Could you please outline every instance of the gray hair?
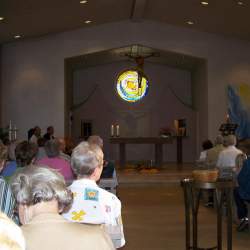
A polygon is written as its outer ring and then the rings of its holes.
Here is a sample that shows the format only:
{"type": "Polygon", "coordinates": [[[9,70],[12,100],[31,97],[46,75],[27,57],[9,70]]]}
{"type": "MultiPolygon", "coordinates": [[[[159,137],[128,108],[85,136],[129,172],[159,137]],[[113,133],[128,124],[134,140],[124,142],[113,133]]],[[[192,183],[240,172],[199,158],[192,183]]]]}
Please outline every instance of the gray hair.
{"type": "Polygon", "coordinates": [[[44,148],[46,153],[49,158],[57,157],[60,153],[60,144],[58,140],[56,139],[51,139],[53,140],[49,140],[45,143],[44,148]]]}
{"type": "Polygon", "coordinates": [[[224,144],[227,148],[227,146],[232,146],[236,145],[237,140],[236,142],[236,136],[234,135],[229,135],[225,137],[224,140],[224,144]]]}
{"type": "Polygon", "coordinates": [[[96,135],[93,135],[88,138],[88,142],[91,144],[95,144],[102,148],[103,146],[103,140],[100,136],[96,135]]]}
{"type": "Polygon", "coordinates": [[[215,139],[215,145],[218,145],[223,144],[224,140],[223,136],[221,135],[217,135],[215,139]]]}
{"type": "Polygon", "coordinates": [[[94,144],[91,144],[85,141],[83,142],[82,142],[75,148],[74,149],[71,156],[71,163],[72,169],[77,176],[90,176],[98,166],[99,168],[103,163],[103,153],[101,149],[98,145],[94,144]]]}
{"type": "Polygon", "coordinates": [[[58,202],[58,206],[60,211],[66,210],[72,203],[73,199],[72,193],[67,188],[63,176],[56,171],[45,167],[40,167],[35,165],[31,165],[31,166],[23,168],[14,175],[11,181],[11,187],[18,204],[27,205],[29,206],[37,204],[37,203],[50,201],[56,199],[58,202]]]}

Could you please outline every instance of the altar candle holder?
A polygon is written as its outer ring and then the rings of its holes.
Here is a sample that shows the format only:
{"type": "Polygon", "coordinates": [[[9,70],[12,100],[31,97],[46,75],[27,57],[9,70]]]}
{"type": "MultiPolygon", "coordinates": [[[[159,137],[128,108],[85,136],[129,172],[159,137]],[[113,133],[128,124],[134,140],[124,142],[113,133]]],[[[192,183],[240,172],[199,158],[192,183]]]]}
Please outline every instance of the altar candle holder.
{"type": "Polygon", "coordinates": [[[111,132],[110,130],[111,134],[111,137],[114,137],[114,125],[112,123],[111,128],[111,132]]]}
{"type": "Polygon", "coordinates": [[[119,137],[120,135],[120,129],[119,125],[116,125],[116,137],[119,137]]]}

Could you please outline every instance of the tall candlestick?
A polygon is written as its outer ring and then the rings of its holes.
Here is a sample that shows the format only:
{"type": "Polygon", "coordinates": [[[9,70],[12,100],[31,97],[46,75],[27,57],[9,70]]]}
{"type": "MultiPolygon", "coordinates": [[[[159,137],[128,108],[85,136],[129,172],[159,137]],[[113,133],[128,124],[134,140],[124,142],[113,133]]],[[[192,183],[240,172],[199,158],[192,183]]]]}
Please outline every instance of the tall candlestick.
{"type": "Polygon", "coordinates": [[[17,138],[17,129],[15,125],[14,127],[14,140],[18,139],[17,138]]]}
{"type": "Polygon", "coordinates": [[[116,136],[119,137],[120,135],[119,125],[116,125],[116,136]]]}
{"type": "Polygon", "coordinates": [[[9,141],[12,141],[12,124],[10,119],[9,124],[8,134],[9,136],[9,141]]]}
{"type": "Polygon", "coordinates": [[[111,137],[115,136],[114,135],[114,125],[112,123],[111,128],[111,137]]]}

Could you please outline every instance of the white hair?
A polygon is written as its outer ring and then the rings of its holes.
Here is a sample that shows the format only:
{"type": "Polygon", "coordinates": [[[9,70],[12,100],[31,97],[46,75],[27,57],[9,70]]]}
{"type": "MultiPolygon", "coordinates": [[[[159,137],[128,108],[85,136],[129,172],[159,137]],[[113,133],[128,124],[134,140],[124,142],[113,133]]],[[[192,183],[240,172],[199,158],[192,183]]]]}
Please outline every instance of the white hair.
{"type": "Polygon", "coordinates": [[[88,141],[90,144],[95,144],[102,148],[103,146],[103,140],[100,136],[96,135],[91,135],[93,136],[89,136],[88,141]]]}
{"type": "Polygon", "coordinates": [[[31,165],[31,166],[23,168],[14,175],[11,181],[11,187],[18,204],[29,205],[27,206],[38,204],[36,203],[50,201],[56,199],[58,203],[59,210],[62,211],[68,208],[72,204],[73,198],[72,193],[67,188],[63,176],[55,170],[49,168],[36,166],[37,165],[31,165]]]}
{"type": "Polygon", "coordinates": [[[25,242],[21,229],[12,221],[4,214],[1,211],[0,214],[0,249],[7,250],[25,250],[25,242]]]}
{"type": "Polygon", "coordinates": [[[98,145],[89,143],[85,141],[83,142],[82,142],[75,148],[74,149],[71,156],[71,163],[72,169],[77,176],[89,176],[94,172],[95,168],[100,167],[103,163],[103,153],[101,149],[98,145]]]}
{"type": "Polygon", "coordinates": [[[235,135],[229,135],[225,137],[224,140],[224,144],[226,147],[229,146],[235,146],[237,142],[236,137],[235,135]]]}

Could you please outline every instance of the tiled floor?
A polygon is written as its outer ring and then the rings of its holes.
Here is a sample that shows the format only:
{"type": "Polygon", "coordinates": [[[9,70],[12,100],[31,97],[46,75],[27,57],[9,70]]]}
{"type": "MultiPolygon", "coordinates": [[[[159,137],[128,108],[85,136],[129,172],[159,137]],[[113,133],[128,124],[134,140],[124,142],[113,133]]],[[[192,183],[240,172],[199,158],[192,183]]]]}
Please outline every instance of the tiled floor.
{"type": "MultiPolygon", "coordinates": [[[[179,184],[179,180],[183,177],[190,176],[191,168],[187,167],[180,170],[170,167],[169,170],[165,169],[159,173],[155,174],[142,174],[131,171],[118,171],[119,175],[120,185],[118,191],[118,195],[122,201],[123,207],[123,217],[125,232],[127,243],[123,250],[181,250],[185,249],[185,240],[184,207],[182,190],[179,184]],[[157,177],[159,180],[159,184],[157,184],[157,177]],[[138,180],[139,184],[135,185],[138,180]]],[[[215,210],[202,206],[200,207],[199,218],[200,225],[199,232],[199,243],[200,247],[210,247],[216,245],[216,217],[215,210]]],[[[246,250],[250,249],[250,233],[236,233],[234,224],[233,233],[233,249],[238,250],[246,250]]]]}

